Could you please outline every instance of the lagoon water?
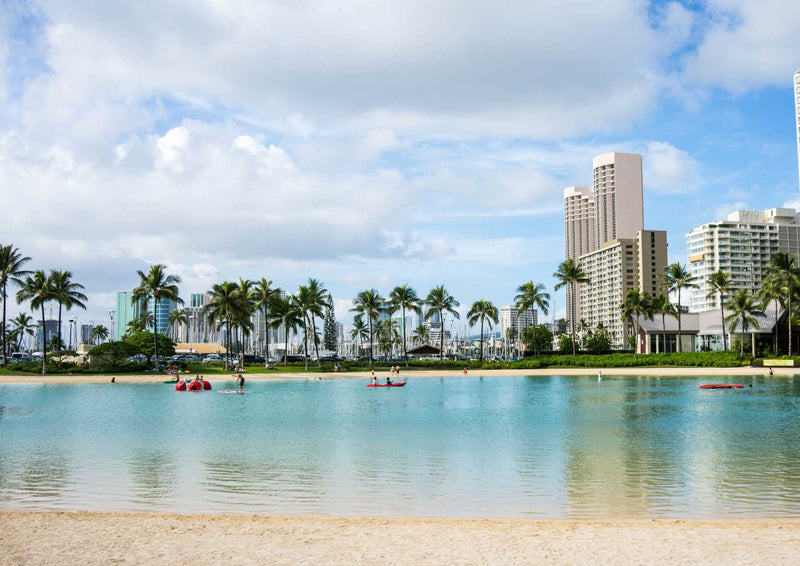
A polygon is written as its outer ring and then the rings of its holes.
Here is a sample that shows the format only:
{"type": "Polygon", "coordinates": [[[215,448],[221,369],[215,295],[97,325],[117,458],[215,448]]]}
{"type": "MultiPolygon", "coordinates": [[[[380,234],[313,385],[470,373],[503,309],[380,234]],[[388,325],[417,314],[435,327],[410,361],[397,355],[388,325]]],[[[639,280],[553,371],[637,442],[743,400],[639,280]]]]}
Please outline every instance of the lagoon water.
{"type": "MultiPolygon", "coordinates": [[[[245,395],[177,392],[169,384],[34,384],[0,385],[0,509],[36,509],[361,516],[404,516],[554,518],[787,516],[800,514],[800,378],[735,378],[754,389],[699,391],[700,383],[729,382],[731,378],[692,379],[641,377],[522,377],[471,376],[454,378],[411,378],[405,388],[366,389],[366,380],[247,381],[245,395]]],[[[214,381],[214,389],[234,389],[231,381],[214,381]]]]}

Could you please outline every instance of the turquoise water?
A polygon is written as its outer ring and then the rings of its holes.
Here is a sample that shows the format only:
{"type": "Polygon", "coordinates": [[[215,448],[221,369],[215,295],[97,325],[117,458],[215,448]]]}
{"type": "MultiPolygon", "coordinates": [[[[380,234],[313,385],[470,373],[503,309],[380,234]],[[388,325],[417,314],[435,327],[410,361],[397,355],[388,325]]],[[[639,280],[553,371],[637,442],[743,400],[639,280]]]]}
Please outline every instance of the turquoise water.
{"type": "MultiPolygon", "coordinates": [[[[735,378],[755,388],[730,391],[698,391],[700,383],[729,382],[732,378],[697,379],[612,377],[486,377],[412,378],[405,388],[366,389],[366,380],[247,381],[246,394],[178,393],[168,384],[0,385],[0,508],[224,513],[555,518],[786,516],[800,513],[800,378],[735,378]]],[[[232,382],[216,381],[214,389],[233,389],[232,382]]]]}

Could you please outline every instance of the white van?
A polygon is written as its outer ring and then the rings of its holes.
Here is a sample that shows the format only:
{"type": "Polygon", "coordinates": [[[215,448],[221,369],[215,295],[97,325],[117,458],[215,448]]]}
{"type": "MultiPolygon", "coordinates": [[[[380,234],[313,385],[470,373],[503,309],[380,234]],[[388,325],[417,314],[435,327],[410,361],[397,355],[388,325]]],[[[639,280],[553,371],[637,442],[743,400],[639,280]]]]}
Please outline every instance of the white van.
{"type": "Polygon", "coordinates": [[[33,357],[29,354],[24,352],[15,352],[11,354],[9,361],[13,363],[14,362],[24,362],[33,361],[33,357]]]}

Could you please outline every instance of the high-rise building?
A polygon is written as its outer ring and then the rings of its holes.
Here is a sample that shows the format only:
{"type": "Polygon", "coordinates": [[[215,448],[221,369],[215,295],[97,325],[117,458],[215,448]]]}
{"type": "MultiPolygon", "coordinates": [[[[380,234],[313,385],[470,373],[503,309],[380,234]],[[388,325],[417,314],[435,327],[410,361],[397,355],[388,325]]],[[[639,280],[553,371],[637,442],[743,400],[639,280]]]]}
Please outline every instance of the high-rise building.
{"type": "Polygon", "coordinates": [[[604,243],[619,239],[633,239],[636,233],[644,228],[643,215],[642,155],[613,152],[598,156],[593,159],[593,185],[592,192],[594,203],[594,228],[595,234],[594,249],[600,248],[604,243]]]}
{"type": "Polygon", "coordinates": [[[587,274],[591,282],[579,286],[573,299],[571,289],[567,289],[567,303],[568,321],[574,314],[576,325],[583,319],[594,329],[601,324],[608,330],[615,348],[625,348],[629,331],[622,320],[620,307],[629,289],[639,289],[651,296],[657,293],[667,262],[666,232],[644,230],[642,160],[641,155],[613,152],[593,158],[593,184],[591,189],[584,187],[568,187],[564,192],[565,236],[565,258],[575,260],[587,274]]]}
{"type": "Polygon", "coordinates": [[[631,329],[626,329],[620,307],[630,289],[637,289],[652,297],[657,293],[663,281],[663,277],[667,264],[667,244],[665,231],[640,230],[635,234],[635,238],[618,239],[604,244],[601,248],[581,257],[581,265],[591,282],[580,286],[580,301],[582,307],[578,321],[584,319],[592,330],[602,325],[609,334],[613,348],[624,348],[631,329]]]}
{"type": "Polygon", "coordinates": [[[90,344],[90,337],[95,325],[91,322],[87,324],[82,324],[80,330],[80,344],[90,344]]]}
{"type": "Polygon", "coordinates": [[[796,121],[797,147],[798,151],[798,170],[800,175],[800,69],[794,73],[793,80],[794,95],[795,99],[796,121]]]}
{"type": "Polygon", "coordinates": [[[538,313],[536,309],[532,311],[528,309],[521,311],[515,307],[510,305],[503,305],[500,310],[500,333],[503,338],[507,337],[510,329],[514,330],[517,339],[521,339],[524,330],[537,324],[538,313]]]}
{"type": "Polygon", "coordinates": [[[167,334],[169,330],[169,314],[178,307],[178,302],[167,299],[161,299],[157,302],[153,299],[149,299],[147,306],[147,311],[154,316],[156,332],[160,334],[167,334]]]}
{"type": "Polygon", "coordinates": [[[765,272],[773,256],[779,252],[800,255],[800,214],[789,208],[773,208],[762,211],[737,211],[729,215],[725,221],[712,222],[693,229],[686,235],[690,270],[699,287],[691,290],[689,301],[689,312],[701,312],[712,309],[720,308],[718,295],[708,296],[707,278],[719,269],[730,274],[735,290],[743,289],[753,293],[759,289],[765,276],[765,272]]]}
{"type": "Polygon", "coordinates": [[[128,332],[128,326],[131,321],[141,318],[142,313],[142,301],[140,300],[133,302],[133,292],[117,292],[116,297],[116,335],[119,339],[128,332]]]}

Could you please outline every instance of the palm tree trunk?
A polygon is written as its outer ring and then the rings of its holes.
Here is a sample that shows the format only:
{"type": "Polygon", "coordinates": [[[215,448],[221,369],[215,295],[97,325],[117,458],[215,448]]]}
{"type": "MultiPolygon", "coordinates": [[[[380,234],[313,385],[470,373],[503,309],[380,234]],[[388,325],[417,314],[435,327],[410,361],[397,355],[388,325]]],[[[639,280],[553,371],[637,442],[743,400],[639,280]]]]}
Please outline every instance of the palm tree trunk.
{"type": "Polygon", "coordinates": [[[47,344],[47,337],[45,316],[45,312],[44,301],[41,305],[42,321],[42,329],[43,347],[42,370],[42,375],[46,375],[46,366],[47,344]]]}
{"type": "Polygon", "coordinates": [[[723,300],[722,295],[720,295],[721,317],[722,328],[723,338],[723,351],[727,351],[727,347],[725,327],[724,316],[724,311],[723,300]]]}
{"type": "Polygon", "coordinates": [[[288,366],[288,329],[289,328],[285,327],[285,339],[284,360],[284,366],[288,366]]]}
{"type": "Polygon", "coordinates": [[[662,315],[662,343],[663,353],[667,354],[666,335],[665,315],[663,312],[662,315]]]}
{"type": "Polygon", "coordinates": [[[153,328],[155,360],[155,365],[154,372],[157,373],[159,369],[158,348],[157,344],[158,326],[158,322],[157,318],[158,310],[159,299],[156,295],[155,299],[154,310],[154,315],[153,328]]]}
{"type": "Polygon", "coordinates": [[[2,363],[3,367],[7,367],[7,363],[8,351],[7,343],[6,326],[7,322],[6,318],[7,314],[6,307],[7,300],[6,289],[6,285],[3,285],[2,289],[2,293],[1,297],[3,302],[3,315],[2,328],[0,329],[2,333],[2,363]]]}
{"type": "Polygon", "coordinates": [[[370,315],[369,320],[369,338],[370,342],[369,355],[369,367],[371,370],[372,366],[372,357],[373,335],[372,322],[372,318],[370,315]]]}
{"type": "Polygon", "coordinates": [[[575,283],[571,281],[570,285],[572,298],[570,308],[571,327],[572,343],[573,356],[577,355],[576,354],[576,349],[575,326],[575,283]]]}
{"type": "Polygon", "coordinates": [[[775,321],[773,335],[773,354],[777,356],[778,354],[778,334],[779,312],[778,308],[780,304],[776,301],[775,321]]]}
{"type": "Polygon", "coordinates": [[[318,367],[321,367],[321,362],[319,354],[318,344],[316,334],[315,322],[315,318],[312,314],[311,319],[312,323],[313,341],[315,348],[315,352],[316,354],[318,367]]]}
{"type": "Polygon", "coordinates": [[[536,329],[534,313],[535,309],[531,305],[531,317],[533,333],[533,346],[534,356],[538,356],[537,346],[536,341],[536,329]]]}
{"type": "Polygon", "coordinates": [[[269,326],[268,322],[269,318],[269,310],[265,308],[264,314],[265,312],[265,355],[264,353],[265,359],[265,368],[269,367],[269,326]]]}
{"type": "Polygon", "coordinates": [[[791,357],[792,355],[792,310],[791,297],[792,293],[791,284],[789,284],[788,293],[788,299],[787,303],[788,307],[788,316],[787,320],[788,328],[788,356],[791,357]]]}
{"type": "Polygon", "coordinates": [[[740,335],[740,357],[743,357],[744,345],[744,341],[745,319],[743,314],[742,317],[742,331],[740,335]]]}
{"type": "Polygon", "coordinates": [[[443,312],[440,308],[440,363],[444,362],[443,361],[443,348],[444,328],[443,312]]]}
{"type": "Polygon", "coordinates": [[[59,303],[58,322],[57,334],[58,338],[57,339],[57,344],[59,351],[61,348],[62,340],[61,336],[62,330],[61,325],[62,327],[62,305],[63,304],[59,303]]]}
{"type": "Polygon", "coordinates": [[[681,294],[680,287],[678,287],[678,296],[677,313],[678,327],[677,348],[677,352],[681,353],[682,350],[681,345],[682,332],[681,319],[681,294]]]}
{"type": "Polygon", "coordinates": [[[482,315],[481,320],[481,324],[480,345],[479,362],[482,367],[483,357],[483,339],[484,341],[483,334],[484,336],[483,331],[484,318],[482,315]]]}
{"type": "Polygon", "coordinates": [[[226,334],[226,355],[225,360],[226,358],[225,370],[229,369],[230,365],[230,359],[231,349],[230,345],[231,341],[231,327],[230,320],[226,320],[226,327],[227,325],[226,334]]]}
{"type": "Polygon", "coordinates": [[[404,354],[405,366],[408,367],[407,346],[406,337],[405,308],[403,305],[402,311],[403,321],[402,319],[403,333],[403,348],[404,354]]]}
{"type": "Polygon", "coordinates": [[[307,372],[308,366],[308,320],[306,316],[304,316],[303,324],[304,328],[304,368],[307,372]]]}

